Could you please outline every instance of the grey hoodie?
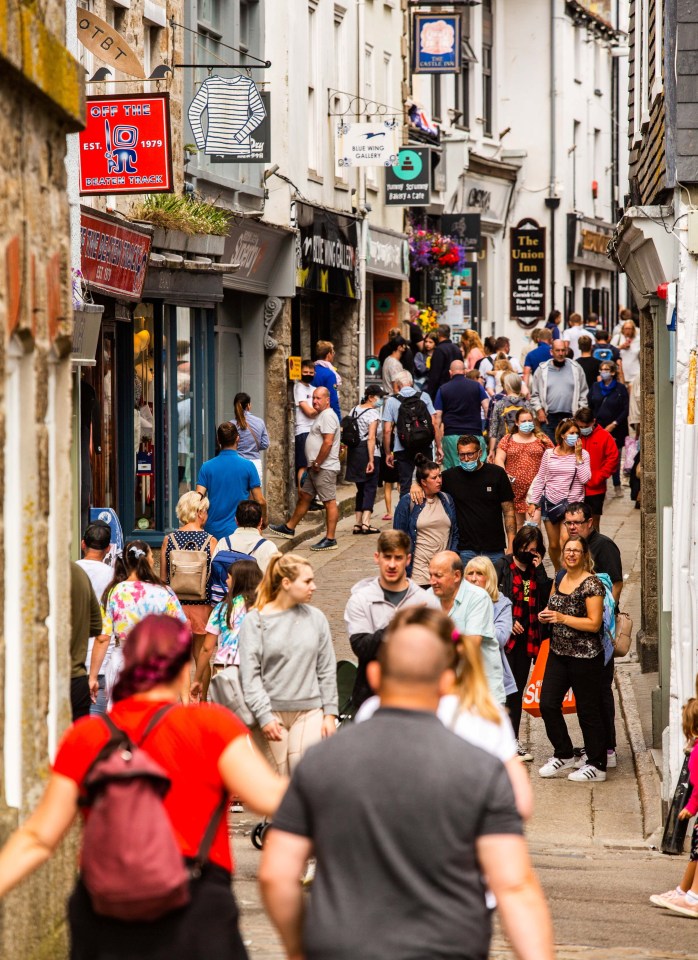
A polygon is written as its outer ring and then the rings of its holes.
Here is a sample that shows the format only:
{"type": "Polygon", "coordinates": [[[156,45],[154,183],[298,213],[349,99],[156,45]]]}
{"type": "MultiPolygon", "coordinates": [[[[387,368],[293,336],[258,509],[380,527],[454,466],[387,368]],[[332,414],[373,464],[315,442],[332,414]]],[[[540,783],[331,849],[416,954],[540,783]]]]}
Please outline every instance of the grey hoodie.
{"type": "Polygon", "coordinates": [[[273,711],[304,711],[321,707],[325,715],[338,715],[338,698],[336,678],[336,662],[329,625],[326,617],[320,610],[309,605],[302,604],[287,611],[262,615],[256,609],[249,612],[242,623],[239,636],[240,676],[245,701],[261,727],[274,720],[273,711]]]}
{"type": "MultiPolygon", "coordinates": [[[[410,606],[420,605],[435,606],[434,602],[423,589],[410,579],[406,595],[396,607],[386,599],[378,577],[362,579],[354,585],[344,615],[349,637],[358,634],[371,634],[386,627],[397,611],[410,606]]],[[[440,610],[440,604],[436,599],[436,605],[440,610]]]]}

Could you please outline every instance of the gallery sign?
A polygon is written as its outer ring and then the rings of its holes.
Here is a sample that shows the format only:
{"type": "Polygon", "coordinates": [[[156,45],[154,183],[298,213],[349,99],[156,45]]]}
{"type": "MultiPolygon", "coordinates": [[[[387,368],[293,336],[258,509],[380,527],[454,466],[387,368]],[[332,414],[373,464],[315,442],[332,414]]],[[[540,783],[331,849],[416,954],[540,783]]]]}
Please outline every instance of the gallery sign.
{"type": "Polygon", "coordinates": [[[136,230],[98,212],[82,207],[80,232],[81,270],[84,279],[93,287],[114,296],[137,301],[141,298],[146,275],[151,244],[151,235],[136,230]]]}
{"type": "Polygon", "coordinates": [[[77,34],[83,46],[104,63],[132,77],[145,80],[145,71],[137,55],[121,35],[109,24],[87,9],[78,7],[77,34]]]}
{"type": "Polygon", "coordinates": [[[461,68],[462,52],[461,27],[461,14],[426,14],[416,13],[413,17],[413,72],[434,74],[459,72],[461,68]]]}
{"type": "Polygon", "coordinates": [[[356,219],[308,204],[297,203],[297,223],[299,231],[299,245],[297,269],[297,284],[299,288],[356,299],[360,296],[358,285],[358,225],[356,219]]]}
{"type": "Polygon", "coordinates": [[[527,325],[532,325],[545,315],[545,230],[534,220],[529,218],[521,221],[510,229],[510,256],[511,316],[527,325]]]}
{"type": "Polygon", "coordinates": [[[165,192],[173,192],[172,159],[169,106],[169,93],[87,97],[87,127],[79,134],[80,156],[80,195],[129,194],[165,192]]]}
{"type": "Polygon", "coordinates": [[[387,205],[418,206],[428,206],[431,202],[431,167],[430,150],[427,146],[420,148],[400,148],[398,155],[398,161],[396,165],[386,168],[386,192],[385,201],[387,205]]]}
{"type": "Polygon", "coordinates": [[[246,76],[240,75],[231,78],[213,75],[203,81],[188,110],[188,119],[197,148],[211,159],[212,163],[244,162],[249,163],[270,163],[270,94],[260,92],[255,82],[246,76]],[[206,114],[206,128],[203,121],[206,114]]]}
{"type": "Polygon", "coordinates": [[[335,152],[337,168],[358,167],[393,166],[398,162],[399,138],[399,125],[395,118],[376,123],[356,123],[340,118],[335,128],[335,152]]]}

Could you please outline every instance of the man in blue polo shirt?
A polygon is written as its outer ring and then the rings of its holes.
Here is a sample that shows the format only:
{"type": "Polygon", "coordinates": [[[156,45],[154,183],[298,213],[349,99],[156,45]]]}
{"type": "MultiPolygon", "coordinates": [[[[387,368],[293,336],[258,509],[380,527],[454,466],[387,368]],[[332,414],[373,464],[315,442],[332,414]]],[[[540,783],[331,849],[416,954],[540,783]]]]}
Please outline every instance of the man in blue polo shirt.
{"type": "Polygon", "coordinates": [[[489,401],[486,391],[480,381],[470,379],[465,376],[465,367],[462,361],[454,360],[449,367],[450,380],[441,386],[437,392],[434,405],[436,413],[438,435],[441,437],[444,454],[443,470],[459,465],[457,450],[458,436],[467,435],[481,436],[482,432],[482,410],[486,415],[489,401]]]}
{"type": "Polygon", "coordinates": [[[251,499],[257,501],[262,506],[262,530],[267,524],[267,505],[261,490],[259,475],[252,461],[246,460],[236,450],[239,438],[238,429],[234,423],[224,422],[217,428],[217,438],[220,449],[218,456],[205,462],[199,470],[196,491],[210,500],[210,506],[205,528],[207,533],[219,540],[233,533],[237,527],[235,516],[238,505],[241,501],[251,499]]]}
{"type": "Polygon", "coordinates": [[[552,353],[553,330],[546,328],[541,330],[539,335],[538,346],[527,354],[524,361],[524,380],[528,384],[531,378],[540,364],[551,359],[552,353]]]}

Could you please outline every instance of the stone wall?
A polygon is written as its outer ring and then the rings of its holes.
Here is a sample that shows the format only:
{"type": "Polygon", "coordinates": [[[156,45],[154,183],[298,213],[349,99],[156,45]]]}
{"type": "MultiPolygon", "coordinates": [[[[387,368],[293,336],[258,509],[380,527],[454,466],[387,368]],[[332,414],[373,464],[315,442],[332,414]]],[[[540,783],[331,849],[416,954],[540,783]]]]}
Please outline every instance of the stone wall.
{"type": "MultiPolygon", "coordinates": [[[[47,780],[51,749],[70,720],[69,699],[71,475],[70,466],[71,408],[70,349],[72,326],[69,219],[64,159],[66,134],[80,129],[84,111],[82,70],[64,48],[65,6],[58,0],[47,0],[40,11],[27,2],[3,8],[0,36],[0,132],[4,153],[0,177],[0,311],[4,328],[0,343],[0,673],[0,844],[37,804],[47,780]],[[6,684],[20,696],[11,704],[5,698],[6,684]],[[13,675],[4,675],[8,662],[13,675]]],[[[65,842],[53,860],[0,903],[0,956],[17,960],[59,959],[67,955],[64,903],[75,875],[75,838],[65,842]]]]}

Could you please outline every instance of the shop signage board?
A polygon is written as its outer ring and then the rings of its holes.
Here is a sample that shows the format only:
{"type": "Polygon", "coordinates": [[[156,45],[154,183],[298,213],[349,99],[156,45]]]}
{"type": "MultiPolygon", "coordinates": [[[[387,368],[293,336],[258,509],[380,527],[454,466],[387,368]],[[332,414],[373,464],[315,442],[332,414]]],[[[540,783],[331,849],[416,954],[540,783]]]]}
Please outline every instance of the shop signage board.
{"type": "Polygon", "coordinates": [[[415,13],[413,17],[413,72],[430,74],[457,73],[461,68],[462,47],[461,34],[461,15],[457,13],[453,14],[429,14],[415,13]]]}
{"type": "Polygon", "coordinates": [[[215,163],[243,162],[248,163],[268,163],[271,159],[270,128],[270,94],[261,92],[254,81],[246,76],[224,77],[214,74],[202,82],[197,93],[188,108],[188,119],[197,148],[215,163]],[[203,121],[206,114],[206,128],[203,121]]]}
{"type": "Polygon", "coordinates": [[[288,370],[288,379],[291,381],[295,381],[300,382],[302,374],[302,358],[299,356],[290,356],[287,358],[288,370]]]}
{"type": "Polygon", "coordinates": [[[359,299],[358,276],[358,225],[355,218],[305,203],[297,203],[297,220],[299,232],[299,243],[297,269],[297,284],[299,288],[355,299],[359,299]]]}
{"type": "Polygon", "coordinates": [[[568,226],[568,262],[607,271],[613,271],[617,268],[607,255],[608,245],[613,235],[614,225],[601,220],[583,217],[576,214],[568,214],[567,220],[568,226]]]}
{"type": "Polygon", "coordinates": [[[338,170],[349,167],[368,167],[393,166],[398,162],[399,139],[399,125],[397,119],[393,117],[378,123],[354,123],[340,118],[335,127],[335,148],[336,166],[338,170]]]}
{"type": "Polygon", "coordinates": [[[534,322],[545,315],[545,259],[546,255],[545,238],[546,231],[534,219],[524,219],[510,229],[510,272],[511,294],[511,316],[522,322],[534,322]]]}
{"type": "Polygon", "coordinates": [[[441,232],[445,235],[450,236],[463,246],[466,252],[481,252],[481,215],[476,213],[461,214],[444,214],[441,218],[441,232]]]}
{"type": "Polygon", "coordinates": [[[87,211],[84,207],[81,213],[80,241],[81,251],[81,270],[84,279],[92,287],[108,294],[136,301],[140,300],[146,275],[151,243],[151,237],[112,220],[94,211],[87,211]]]}
{"type": "Polygon", "coordinates": [[[367,256],[367,270],[374,275],[403,280],[409,279],[409,249],[407,237],[401,234],[399,235],[371,226],[369,230],[367,256]]]}
{"type": "Polygon", "coordinates": [[[172,192],[173,188],[169,93],[87,97],[87,125],[79,135],[80,157],[80,195],[103,195],[172,192]]]}
{"type": "Polygon", "coordinates": [[[136,54],[122,36],[112,26],[89,10],[79,7],[77,22],[77,35],[84,47],[96,56],[99,60],[120,72],[139,79],[145,79],[145,72],[141,62],[136,54]]]}
{"type": "Polygon", "coordinates": [[[386,205],[417,206],[429,206],[431,202],[431,169],[430,150],[427,146],[422,148],[400,148],[397,164],[386,169],[386,192],[385,199],[386,205]]]}

